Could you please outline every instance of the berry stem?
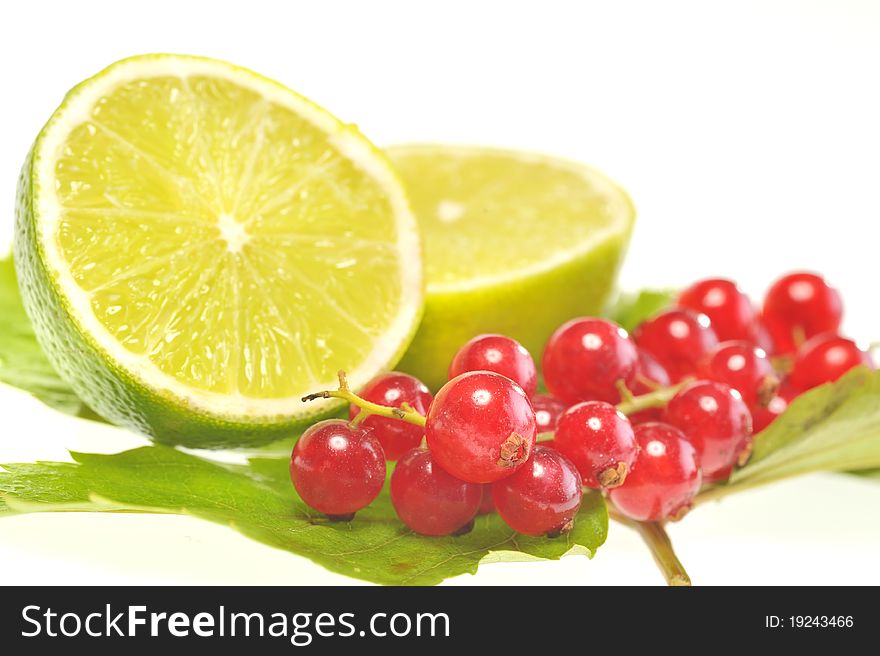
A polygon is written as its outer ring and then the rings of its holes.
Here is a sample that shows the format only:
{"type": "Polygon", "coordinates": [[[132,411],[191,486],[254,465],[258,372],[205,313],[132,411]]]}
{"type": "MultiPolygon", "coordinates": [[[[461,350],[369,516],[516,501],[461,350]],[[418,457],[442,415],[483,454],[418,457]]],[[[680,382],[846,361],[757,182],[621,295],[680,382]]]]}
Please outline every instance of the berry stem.
{"type": "Polygon", "coordinates": [[[360,413],[355,417],[354,421],[359,423],[371,415],[397,419],[405,422],[424,427],[426,422],[425,418],[407,404],[405,409],[385,406],[370,402],[360,397],[351,391],[348,385],[345,372],[338,371],[339,386],[338,390],[326,390],[307,395],[302,398],[303,403],[318,399],[339,398],[361,409],[360,413]]]}
{"type": "Polygon", "coordinates": [[[622,402],[617,405],[617,409],[627,416],[647,409],[661,407],[665,406],[682,389],[692,380],[686,379],[675,385],[657,388],[653,391],[643,395],[635,396],[628,390],[622,382],[618,386],[621,391],[622,402]]]}
{"type": "Polygon", "coordinates": [[[631,403],[635,400],[635,396],[629,388],[624,380],[618,380],[615,385],[617,389],[620,394],[621,402],[624,403],[631,403]]]}
{"type": "MultiPolygon", "coordinates": [[[[634,396],[623,381],[618,381],[617,386],[623,400],[616,406],[623,414],[628,415],[650,408],[663,407],[688,383],[693,382],[690,377],[678,384],[670,386],[658,386],[655,390],[643,395],[634,396]]],[[[555,440],[555,431],[548,431],[537,434],[536,443],[545,443],[555,440]]]]}
{"type": "Polygon", "coordinates": [[[536,438],[536,443],[544,443],[553,441],[555,436],[555,431],[549,431],[543,432],[538,434],[536,438]]]}
{"type": "Polygon", "coordinates": [[[615,520],[637,531],[640,535],[650,550],[654,559],[664,576],[669,586],[691,586],[690,578],[674,551],[671,541],[662,523],[658,522],[638,522],[625,517],[613,508],[609,508],[609,515],[615,520]]]}

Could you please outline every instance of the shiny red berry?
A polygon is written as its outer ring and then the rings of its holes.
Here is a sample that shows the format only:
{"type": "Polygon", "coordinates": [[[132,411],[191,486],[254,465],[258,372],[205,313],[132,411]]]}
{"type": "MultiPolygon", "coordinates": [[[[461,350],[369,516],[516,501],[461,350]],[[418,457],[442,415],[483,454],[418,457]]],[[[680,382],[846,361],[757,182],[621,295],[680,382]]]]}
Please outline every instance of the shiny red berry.
{"type": "Polygon", "coordinates": [[[802,341],[822,333],[839,331],[842,314],[842,304],[840,294],[819,275],[806,272],[796,272],[783,277],[773,284],[766,295],[763,308],[762,319],[770,334],[776,354],[787,354],[795,352],[802,341]]]}
{"type": "Polygon", "coordinates": [[[571,530],[582,500],[582,482],[576,467],[564,455],[553,449],[537,446],[528,462],[512,475],[492,485],[492,495],[498,514],[514,531],[533,536],[558,536],[571,530]]]}
{"type": "Polygon", "coordinates": [[[656,422],[649,422],[634,427],[636,440],[640,447],[635,465],[624,484],[609,491],[609,496],[615,507],[626,516],[639,521],[656,521],[679,518],[689,507],[701,484],[700,462],[697,451],[680,430],[667,424],[656,422]]]}
{"type": "Polygon", "coordinates": [[[754,433],[756,434],[768,427],[787,409],[789,405],[799,394],[789,383],[785,382],[780,386],[765,407],[758,406],[752,408],[753,428],[754,433]]]}
{"type": "Polygon", "coordinates": [[[779,381],[765,352],[749,343],[742,341],[728,341],[720,344],[704,359],[699,369],[699,374],[702,378],[726,384],[739,391],[742,398],[749,407],[767,404],[774,394],[779,381]]]}
{"type": "Polygon", "coordinates": [[[718,341],[707,316],[688,309],[672,308],[642,323],[635,332],[634,337],[637,344],[655,358],[666,370],[672,382],[678,382],[688,376],[694,375],[702,358],[717,345],[718,341]]]}
{"type": "Polygon", "coordinates": [[[681,293],[678,299],[678,305],[706,315],[711,321],[712,327],[719,340],[751,340],[755,337],[756,323],[756,313],[751,301],[738,287],[735,282],[725,279],[707,279],[696,282],[681,293]]]}
{"type": "Polygon", "coordinates": [[[632,426],[627,418],[611,404],[598,401],[587,401],[573,406],[566,410],[560,418],[554,438],[554,447],[569,458],[579,470],[585,485],[595,489],[613,487],[621,484],[633,466],[638,450],[632,426]]]}
{"type": "Polygon", "coordinates": [[[349,519],[358,511],[370,504],[383,488],[386,472],[385,457],[380,443],[370,432],[354,427],[339,418],[318,422],[306,430],[295,444],[291,457],[290,474],[295,489],[306,504],[318,511],[336,519],[349,519]]]}
{"type": "Polygon", "coordinates": [[[535,414],[522,388],[507,377],[491,372],[480,371],[466,373],[452,379],[439,390],[428,412],[425,432],[428,446],[436,462],[452,475],[473,483],[490,483],[510,475],[528,459],[534,446],[537,430],[535,414]]]}
{"type": "Polygon", "coordinates": [[[537,385],[537,370],[531,354],[517,341],[504,335],[488,334],[475,337],[462,346],[455,355],[450,366],[448,375],[450,379],[467,372],[476,371],[491,371],[506,376],[521,386],[529,398],[535,393],[537,385]]]}
{"type": "MultiPolygon", "coordinates": [[[[636,371],[628,386],[632,394],[637,396],[647,394],[653,391],[658,387],[668,386],[671,381],[665,368],[651,355],[642,349],[638,349],[638,363],[636,371]]],[[[662,408],[648,408],[627,416],[633,425],[650,421],[659,421],[662,416],[662,408]]]]}
{"type": "Polygon", "coordinates": [[[866,365],[873,369],[874,365],[870,355],[851,340],[834,334],[825,333],[812,338],[802,345],[796,355],[790,377],[791,384],[800,391],[805,391],[827,382],[835,381],[852,368],[859,365],[866,365]]]}
{"type": "MultiPolygon", "coordinates": [[[[407,403],[417,412],[424,416],[431,404],[433,396],[425,385],[415,377],[399,372],[391,372],[378,376],[369,382],[359,394],[363,399],[380,405],[399,408],[402,404],[407,403]]],[[[420,444],[425,432],[421,427],[396,419],[371,415],[359,425],[371,431],[381,444],[388,460],[396,460],[404,453],[420,444]]],[[[357,406],[351,405],[348,418],[352,419],[361,411],[357,406]]]]}
{"type": "Polygon", "coordinates": [[[545,383],[552,394],[568,405],[587,400],[598,400],[614,403],[620,402],[620,395],[616,385],[618,381],[630,379],[635,370],[638,358],[636,349],[625,330],[613,322],[592,318],[578,318],[565,323],[553,333],[545,347],[542,364],[545,383]]]}
{"type": "Polygon", "coordinates": [[[711,381],[695,381],[680,391],[668,404],[664,416],[664,421],[680,429],[694,446],[700,457],[704,482],[712,482],[728,478],[742,453],[749,447],[752,433],[751,414],[739,393],[727,385],[711,381]]]}
{"type": "Polygon", "coordinates": [[[412,530],[423,535],[438,536],[467,532],[480,506],[483,493],[482,486],[457,479],[438,466],[429,451],[415,447],[403,455],[397,464],[391,477],[390,492],[392,503],[399,518],[412,530]]]}
{"type": "Polygon", "coordinates": [[[558,420],[561,415],[566,409],[567,405],[552,396],[539,394],[532,397],[531,402],[536,415],[537,429],[538,433],[550,432],[555,431],[558,420]]]}

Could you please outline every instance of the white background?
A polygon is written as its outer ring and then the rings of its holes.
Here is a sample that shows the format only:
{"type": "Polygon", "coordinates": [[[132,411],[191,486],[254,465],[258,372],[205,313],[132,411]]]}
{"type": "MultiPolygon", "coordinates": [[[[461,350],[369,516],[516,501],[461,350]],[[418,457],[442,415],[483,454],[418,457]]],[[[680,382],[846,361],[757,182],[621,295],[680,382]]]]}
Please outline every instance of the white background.
{"type": "MultiPolygon", "coordinates": [[[[11,230],[16,175],[32,140],[68,88],[118,58],[161,50],[215,56],[255,69],[302,92],[362,129],[378,145],[409,141],[448,141],[530,148],[581,159],[608,173],[631,192],[641,217],[621,281],[623,288],[684,284],[704,275],[731,275],[758,298],[772,279],[787,269],[809,267],[826,273],[845,293],[848,332],[869,341],[880,338],[876,275],[880,204],[880,3],[864,0],[720,2],[388,2],[80,2],[7,2],[0,4],[0,62],[3,84],[0,128],[0,249],[5,249],[11,230]]],[[[815,476],[751,493],[697,511],[670,531],[696,584],[880,583],[880,485],[836,476],[815,476]]],[[[0,553],[4,583],[347,583],[296,556],[258,545],[222,527],[180,517],[53,515],[0,520],[0,553]]],[[[120,431],[55,415],[17,391],[0,388],[0,462],[64,456],[64,446],[121,449],[133,440],[120,431]]],[[[572,557],[560,563],[490,565],[460,583],[663,583],[637,536],[615,525],[595,561],[572,557]]]]}

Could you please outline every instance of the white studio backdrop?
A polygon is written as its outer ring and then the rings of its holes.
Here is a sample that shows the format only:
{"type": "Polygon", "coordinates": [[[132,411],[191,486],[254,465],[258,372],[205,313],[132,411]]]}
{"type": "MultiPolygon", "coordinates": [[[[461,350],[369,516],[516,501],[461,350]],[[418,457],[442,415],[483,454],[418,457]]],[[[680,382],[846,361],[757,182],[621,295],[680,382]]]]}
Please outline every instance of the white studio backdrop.
{"type": "MultiPolygon", "coordinates": [[[[0,63],[4,88],[0,124],[0,250],[6,250],[11,236],[16,176],[30,144],[67,89],[120,57],[149,52],[179,52],[219,57],[254,69],[298,90],[360,129],[378,145],[412,141],[448,141],[534,149],[582,160],[609,174],[631,193],[639,212],[639,222],[620,281],[623,289],[682,285],[704,276],[729,275],[758,299],[775,276],[792,268],[818,269],[844,292],[847,332],[866,341],[880,339],[880,318],[873,272],[880,234],[880,3],[864,0],[718,2],[644,1],[590,2],[266,2],[103,2],[83,0],[0,4],[0,63]]],[[[695,583],[880,583],[876,559],[880,544],[880,485],[838,476],[813,476],[749,493],[697,511],[670,532],[695,583]]],[[[259,545],[221,527],[182,517],[57,515],[17,517],[0,521],[0,556],[9,564],[3,583],[348,583],[295,556],[259,545]]],[[[56,415],[17,391],[1,388],[0,462],[64,456],[66,447],[116,449],[131,445],[119,431],[56,415]]],[[[460,583],[663,583],[637,536],[614,525],[607,544],[592,562],[572,557],[560,563],[490,565],[460,583]]]]}

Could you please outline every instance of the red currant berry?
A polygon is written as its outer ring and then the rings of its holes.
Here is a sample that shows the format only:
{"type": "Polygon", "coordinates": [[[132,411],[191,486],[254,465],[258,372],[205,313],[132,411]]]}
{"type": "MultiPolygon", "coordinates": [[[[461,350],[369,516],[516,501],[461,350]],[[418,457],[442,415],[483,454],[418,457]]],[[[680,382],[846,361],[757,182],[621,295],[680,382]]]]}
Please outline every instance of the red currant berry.
{"type": "Polygon", "coordinates": [[[668,403],[664,416],[665,422],[680,429],[694,446],[700,457],[704,482],[713,482],[727,478],[743,452],[749,447],[752,432],[751,413],[738,392],[725,384],[709,381],[695,381],[684,388],[668,403]]]}
{"type": "Polygon", "coordinates": [[[767,404],[774,394],[779,382],[772,366],[764,351],[744,341],[728,341],[720,344],[704,359],[699,370],[700,376],[708,380],[726,384],[739,391],[742,398],[749,407],[767,404]]]}
{"type": "Polygon", "coordinates": [[[637,344],[659,361],[666,370],[672,382],[677,382],[695,373],[702,358],[717,345],[718,341],[707,316],[687,309],[672,308],[642,323],[637,329],[634,336],[637,344]]]}
{"type": "Polygon", "coordinates": [[[767,328],[774,343],[775,353],[784,354],[794,353],[802,341],[824,332],[837,332],[842,318],[842,303],[838,291],[829,285],[820,275],[804,272],[798,272],[784,276],[771,286],[765,298],[763,310],[763,321],[767,328]]]}
{"type": "MultiPolygon", "coordinates": [[[[390,407],[399,407],[406,402],[416,411],[424,417],[434,397],[422,382],[410,375],[397,372],[391,372],[378,376],[368,383],[360,393],[361,398],[373,403],[390,407]]],[[[420,445],[424,432],[421,427],[396,419],[371,415],[361,423],[360,427],[370,430],[380,442],[388,460],[396,460],[404,453],[410,449],[420,445]]],[[[353,419],[361,411],[357,406],[351,405],[348,418],[353,419]]]]}
{"type": "Polygon", "coordinates": [[[798,394],[796,390],[788,383],[783,383],[765,407],[752,407],[753,429],[755,435],[770,425],[783,413],[798,394]]]}
{"type": "Polygon", "coordinates": [[[482,484],[482,499],[477,514],[482,515],[490,514],[495,512],[495,506],[492,497],[492,484],[482,484]]]}
{"type": "MultiPolygon", "coordinates": [[[[647,394],[653,391],[658,387],[668,386],[671,381],[665,368],[651,355],[642,349],[638,349],[638,362],[636,372],[628,386],[632,394],[637,396],[647,394]]],[[[649,421],[659,421],[662,416],[662,408],[649,408],[631,414],[627,417],[632,425],[649,421]]]]}
{"type": "Polygon", "coordinates": [[[791,384],[800,391],[806,391],[827,382],[835,381],[852,368],[859,365],[866,365],[873,369],[873,362],[869,354],[857,346],[852,340],[831,333],[827,333],[810,338],[797,352],[790,376],[791,384]]]}
{"type": "Polygon", "coordinates": [[[467,532],[480,506],[483,490],[480,485],[463,481],[452,476],[437,465],[429,451],[415,447],[403,455],[397,464],[391,477],[390,492],[392,503],[398,516],[409,528],[423,535],[440,536],[467,532]]]}
{"type": "Polygon", "coordinates": [[[554,439],[554,447],[569,458],[577,467],[583,479],[584,484],[595,489],[613,487],[622,484],[635,461],[638,449],[634,436],[633,428],[628,419],[612,405],[598,401],[587,401],[573,406],[564,412],[559,421],[554,439]]]}
{"type": "Polygon", "coordinates": [[[462,346],[454,357],[449,369],[449,379],[470,371],[491,371],[506,376],[521,386],[530,398],[535,393],[537,385],[537,370],[531,354],[517,341],[504,335],[488,334],[475,337],[462,346]]]}
{"type": "Polygon", "coordinates": [[[699,490],[701,479],[699,456],[696,450],[680,430],[670,425],[658,422],[650,422],[634,427],[636,440],[640,448],[635,465],[624,484],[609,491],[609,497],[617,509],[625,515],[638,521],[656,521],[679,518],[690,506],[693,498],[699,490]]]}
{"type": "Polygon", "coordinates": [[[496,509],[501,517],[513,530],[526,535],[555,537],[571,530],[582,499],[582,482],[576,467],[560,452],[537,445],[529,462],[510,476],[492,485],[492,494],[496,509]]]}
{"type": "Polygon", "coordinates": [[[536,415],[537,429],[538,433],[550,432],[555,431],[559,417],[567,408],[566,404],[551,396],[538,394],[532,397],[531,402],[536,415]]]}
{"type": "Polygon", "coordinates": [[[370,432],[352,426],[342,419],[331,419],[314,424],[303,433],[293,448],[290,467],[291,480],[298,494],[307,505],[335,519],[351,519],[352,515],[370,504],[382,489],[386,474],[385,457],[380,443],[370,432]]]}
{"type": "Polygon", "coordinates": [[[507,377],[492,372],[481,371],[466,373],[452,379],[439,390],[428,412],[425,432],[428,446],[436,462],[455,477],[474,483],[490,483],[510,475],[528,459],[534,446],[537,430],[535,414],[522,388],[507,377]]]}
{"type": "Polygon", "coordinates": [[[543,355],[542,366],[545,383],[552,394],[568,405],[587,400],[598,400],[614,403],[620,402],[620,395],[616,385],[619,380],[628,380],[635,371],[638,356],[636,349],[625,330],[613,322],[592,318],[580,318],[569,321],[556,330],[547,343],[543,355]]]}
{"type": "Polygon", "coordinates": [[[678,299],[678,305],[707,315],[719,340],[752,340],[755,334],[756,322],[756,313],[750,300],[738,287],[735,282],[725,279],[706,279],[693,284],[682,292],[678,299]]]}

